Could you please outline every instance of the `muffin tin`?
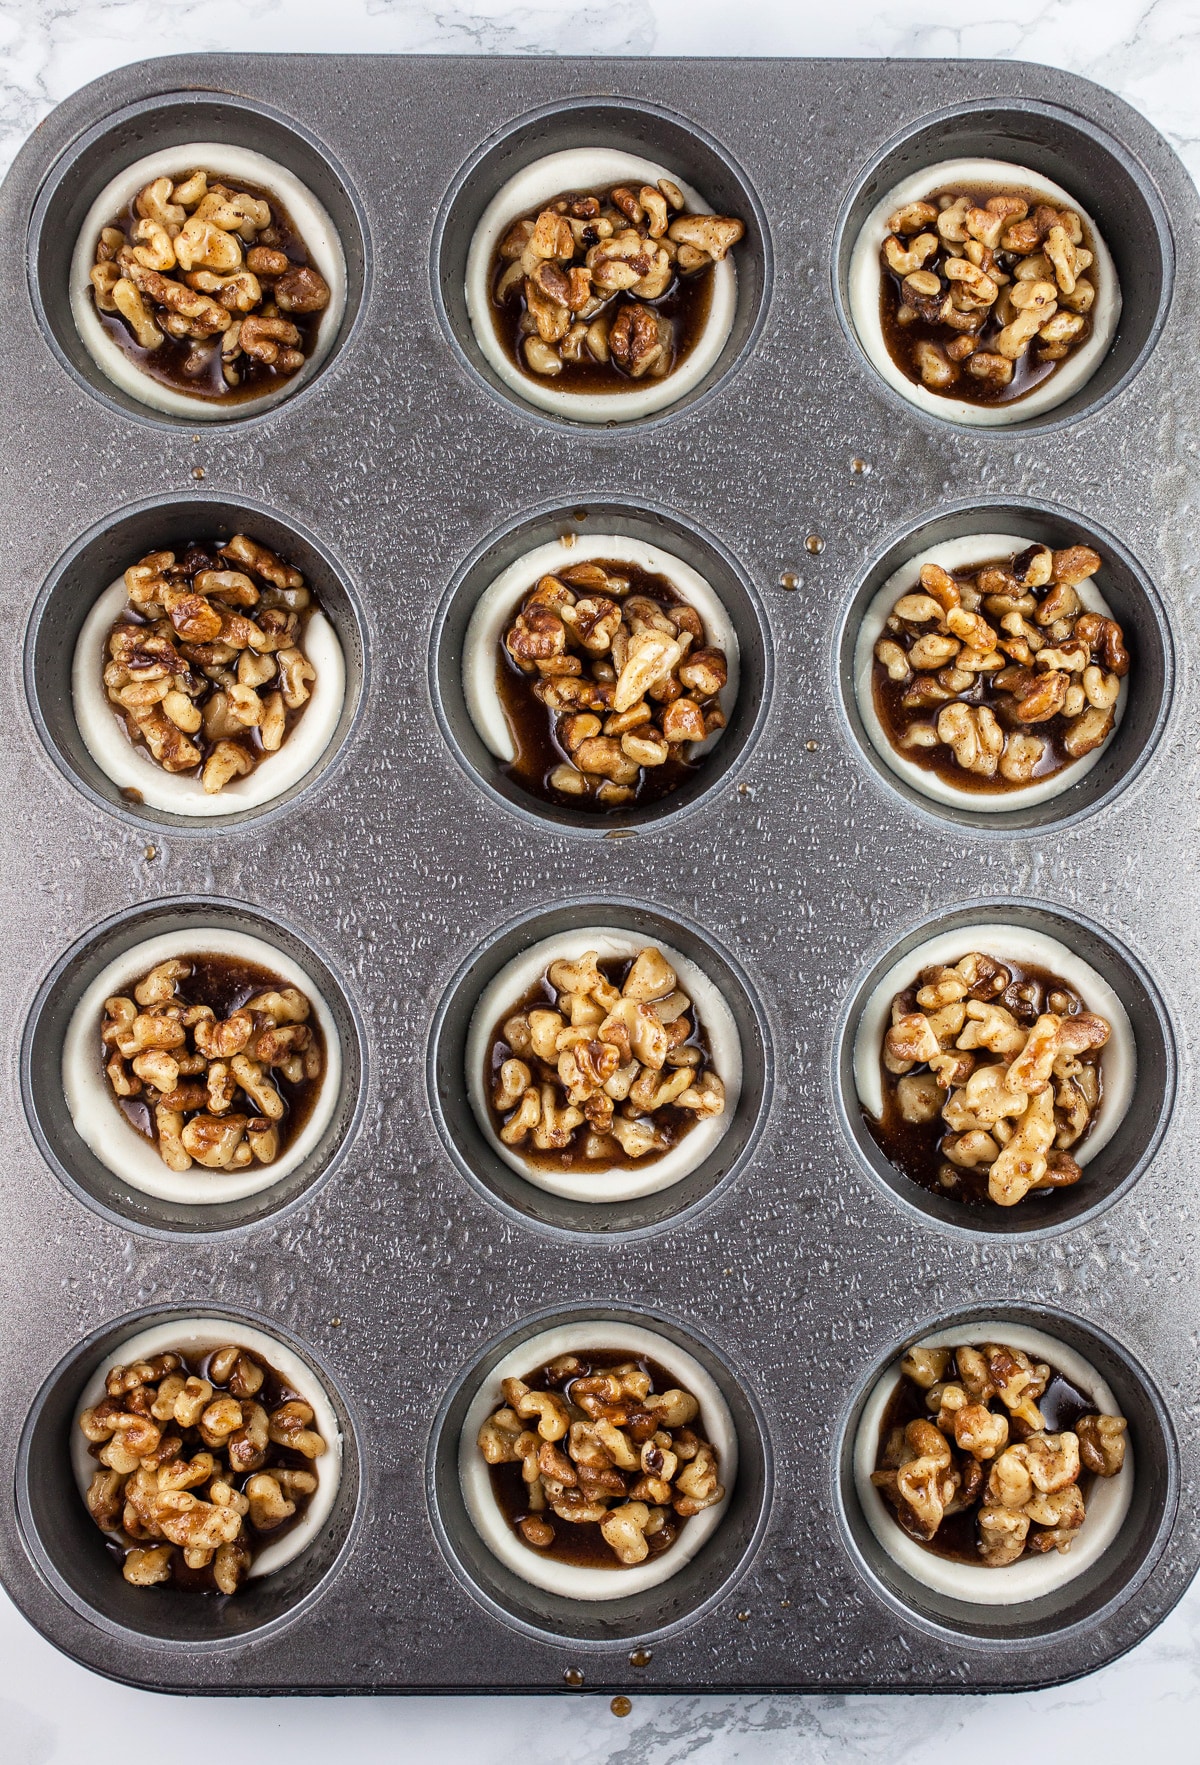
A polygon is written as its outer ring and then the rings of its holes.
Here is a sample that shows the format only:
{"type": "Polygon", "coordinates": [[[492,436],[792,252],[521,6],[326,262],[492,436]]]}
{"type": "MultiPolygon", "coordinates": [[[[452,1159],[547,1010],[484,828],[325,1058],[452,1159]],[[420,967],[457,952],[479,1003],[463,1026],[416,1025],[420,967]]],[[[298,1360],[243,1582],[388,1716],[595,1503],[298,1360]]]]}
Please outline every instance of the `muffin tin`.
{"type": "Polygon", "coordinates": [[[174,1691],[955,1690],[1049,1685],[1113,1660],[1168,1612],[1200,1562],[1197,1400],[1192,1014],[1200,1010],[1192,899],[1194,565],[1184,517],[1196,495],[1197,194],[1171,150],[1121,101],[1071,75],[1017,63],[788,62],[212,56],[141,63],[86,87],[44,121],[5,182],[0,437],[11,489],[0,571],[10,662],[0,677],[4,845],[3,1286],[0,1571],[21,1610],[76,1660],[135,1684],[174,1691]],[[857,1006],[889,963],[939,927],[1000,916],[1065,935],[1118,988],[1140,1039],[1136,1109],[1075,1191],[996,1222],[939,1205],[885,1169],[859,1125],[847,1065],[857,1006]],[[1138,670],[1121,733],[1080,785],[1035,808],[977,818],[912,794],[875,757],[855,717],[851,673],[856,615],[899,562],[981,524],[1098,543],[1138,670]],[[706,772],[678,798],[599,822],[522,799],[471,735],[456,660],[473,594],[529,545],[600,524],[663,543],[710,574],[739,623],[740,705],[706,772]],[[863,1522],[852,1484],[854,1425],[874,1382],[905,1344],[986,1317],[1037,1327],[1073,1345],[1103,1374],[1130,1420],[1138,1467],[1131,1515],[1114,1549],[1060,1593],[1021,1607],[967,1607],[909,1583],[863,1522]],[[216,1209],[183,1209],[122,1188],[73,1136],[55,1081],[60,1033],[88,976],[141,936],[204,922],[272,938],[322,983],[343,1044],[343,1094],[320,1148],[276,1190],[216,1209]],[[69,658],[92,595],[149,545],[220,527],[284,548],[316,587],[347,654],[347,708],[319,770],[263,810],[188,822],[122,799],[89,762],[69,712],[69,658]],[[675,1188],[627,1205],[576,1207],[531,1187],[486,1152],[467,1103],[460,1054],[474,995],[511,955],[558,929],[608,920],[706,956],[737,1018],[746,1067],[736,1117],[709,1163],[675,1188]],[[104,381],[73,335],[65,277],[80,218],[113,172],[158,144],[242,141],[295,166],[336,221],[348,264],[347,314],[321,371],[272,410],[194,425],[150,412],[104,381]],[[588,1318],[652,1327],[699,1360],[721,1387],[739,1432],[739,1473],[727,1515],[704,1551],[647,1596],[582,1607],[524,1584],[488,1553],[465,1514],[455,1462],[462,1419],[490,1368],[539,1331],[588,1318]],[[746,223],[734,330],[709,381],[648,420],[597,430],[536,412],[492,379],[474,344],[460,289],[469,233],[491,194],[532,157],[597,140],[659,159],[746,223]],[[119,1341],[172,1315],[240,1321],[290,1342],[333,1396],[346,1444],[335,1512],[306,1556],[220,1605],[155,1598],[121,1583],[74,1491],[65,1440],[79,1390],[119,1341]],[[948,154],[1009,156],[1078,191],[1114,251],[1126,305],[1112,353],[1080,395],[1030,425],[980,432],[921,415],[881,384],[847,326],[843,277],[858,222],[905,171],[948,154]]]}

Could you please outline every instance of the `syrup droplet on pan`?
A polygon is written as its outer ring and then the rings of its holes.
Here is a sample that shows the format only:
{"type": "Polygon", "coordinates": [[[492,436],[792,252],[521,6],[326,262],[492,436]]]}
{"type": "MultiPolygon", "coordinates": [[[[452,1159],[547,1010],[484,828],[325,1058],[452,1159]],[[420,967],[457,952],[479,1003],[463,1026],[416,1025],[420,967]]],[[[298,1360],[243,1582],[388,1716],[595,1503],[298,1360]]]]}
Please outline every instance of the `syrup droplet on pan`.
{"type": "Polygon", "coordinates": [[[826,543],[824,538],[816,533],[810,533],[805,540],[806,550],[813,556],[819,555],[824,551],[826,543]]]}
{"type": "Polygon", "coordinates": [[[652,1659],[652,1651],[644,1647],[637,1647],[629,1655],[629,1664],[636,1668],[643,1668],[649,1665],[652,1659]]]}
{"type": "Polygon", "coordinates": [[[788,591],[794,591],[798,586],[798,577],[793,571],[784,571],[779,578],[779,585],[784,589],[788,591]]]}
{"type": "Polygon", "coordinates": [[[751,1615],[750,1611],[745,1609],[737,1612],[736,1616],[737,1622],[744,1623],[749,1620],[751,1615]]]}
{"type": "Polygon", "coordinates": [[[567,1667],[563,1673],[563,1680],[568,1686],[579,1687],[585,1683],[585,1676],[581,1668],[575,1667],[567,1667]]]}
{"type": "Polygon", "coordinates": [[[631,1713],[632,1707],[631,1701],[627,1696],[617,1695],[611,1700],[610,1708],[614,1716],[621,1718],[627,1717],[631,1713]]]}
{"type": "Polygon", "coordinates": [[[857,476],[868,476],[872,470],[871,463],[863,458],[856,456],[850,459],[850,471],[857,476]]]}

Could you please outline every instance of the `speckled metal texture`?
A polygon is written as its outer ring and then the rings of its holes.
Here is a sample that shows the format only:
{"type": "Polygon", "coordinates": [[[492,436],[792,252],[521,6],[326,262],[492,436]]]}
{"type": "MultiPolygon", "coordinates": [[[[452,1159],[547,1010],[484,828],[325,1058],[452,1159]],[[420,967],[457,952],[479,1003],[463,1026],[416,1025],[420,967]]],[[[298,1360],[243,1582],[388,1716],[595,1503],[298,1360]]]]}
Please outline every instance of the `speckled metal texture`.
{"type": "Polygon", "coordinates": [[[1200,756],[1195,739],[1197,198],[1181,166],[1150,127],[1116,98],[1070,75],[1015,63],[609,61],[216,56],[147,63],[103,78],[50,115],[24,149],[0,195],[0,384],[6,513],[0,545],[6,660],[0,672],[3,1058],[0,1570],[29,1619],[80,1662],[141,1685],[188,1692],[561,1690],[573,1666],[590,1688],[981,1689],[1049,1684],[1113,1660],[1173,1605],[1200,1561],[1195,1164],[1195,814],[1200,756]],[[338,978],[364,1036],[365,1107],[332,1175],[272,1214],[208,1235],[99,1210],[46,1163],[21,1108],[21,1035],[44,978],[81,934],[142,902],[235,901],[298,930],[338,978]],[[564,1229],[466,1181],[438,1135],[426,1087],[430,1030],[450,980],[497,930],[536,910],[629,899],[710,933],[739,965],[772,1032],[774,1087],[752,1156],[687,1216],[609,1235],[564,1229]],[[336,762],[273,813],[204,829],[151,822],[75,786],[42,745],[24,693],[22,644],[41,587],[84,532],[153,497],[174,505],[202,479],[204,492],[295,518],[340,565],[363,628],[363,700],[336,762]],[[329,1371],[357,1440],[359,1510],[326,1549],[323,1582],[259,1629],[182,1650],[93,1617],[55,1592],[30,1528],[56,1504],[15,1498],[20,1427],[54,1368],[127,1314],[192,1307],[272,1320],[329,1371]],[[905,1206],[866,1166],[839,1124],[837,1029],[861,978],[920,921],[969,902],[1018,899],[1067,919],[1080,913],[1152,980],[1179,1061],[1176,1097],[1140,1095],[1134,1108],[1170,1114],[1154,1156],[1107,1207],[1045,1234],[983,1234],[905,1206]],[[734,557],[764,610],[763,713],[736,762],[685,810],[610,839],[516,813],[453,755],[430,693],[430,637],[439,603],[487,538],[533,508],[664,507],[734,557]],[[96,396],[42,335],[21,250],[42,182],[69,145],[123,106],[181,89],[271,108],[340,168],[342,214],[362,216],[349,338],[309,389],[260,418],[200,428],[154,420],[96,396]],[[765,1513],[746,1520],[742,1554],[691,1610],[655,1605],[648,1666],[630,1667],[631,1635],[556,1636],[469,1589],[438,1496],[435,1420],[466,1367],[536,1316],[589,1304],[671,1319],[746,1383],[765,1513]],[[597,431],[544,421],[496,394],[448,337],[430,269],[432,229],[463,167],[522,116],[583,97],[668,113],[728,159],[761,206],[757,313],[742,317],[737,371],[678,411],[644,426],[597,431]],[[1068,819],[981,829],[922,809],[865,759],[841,695],[840,626],[876,561],[951,505],[973,499],[1069,512],[1118,538],[1166,608],[1148,675],[1171,700],[1142,763],[1068,819]],[[898,1345],[963,1310],[1042,1317],[1096,1353],[1129,1395],[1144,1463],[1135,1557],[1055,1616],[1002,1633],[912,1604],[881,1576],[843,1499],[843,1431],[866,1381],[898,1345]],[[945,112],[973,119],[963,136],[1021,147],[1070,187],[1072,130],[1125,281],[1128,307],[1111,372],[1047,424],[990,433],[928,421],[884,390],[840,322],[835,297],[838,212],[884,152],[945,112]]]}

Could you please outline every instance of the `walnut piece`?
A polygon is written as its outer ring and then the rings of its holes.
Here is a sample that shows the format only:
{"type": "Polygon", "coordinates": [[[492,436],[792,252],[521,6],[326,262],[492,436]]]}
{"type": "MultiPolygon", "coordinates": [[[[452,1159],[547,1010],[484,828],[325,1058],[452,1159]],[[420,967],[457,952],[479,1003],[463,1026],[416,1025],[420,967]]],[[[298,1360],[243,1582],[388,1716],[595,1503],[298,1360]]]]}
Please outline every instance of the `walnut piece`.
{"type": "Polygon", "coordinates": [[[199,773],[205,791],[214,795],[279,749],[311,695],[317,672],[302,650],[302,619],[314,602],[301,574],[266,548],[240,534],[227,541],[190,545],[182,555],[166,550],[148,554],[124,572],[129,604],[110,630],[103,678],[106,694],[132,742],[148,749],[153,759],[170,774],[199,773]]]}
{"type": "Polygon", "coordinates": [[[554,1555],[556,1521],[595,1526],[621,1566],[632,1566],[671,1547],[686,1520],[724,1500],[717,1451],[694,1431],[700,1407],[692,1393],[675,1387],[656,1393],[650,1373],[636,1360],[602,1367],[578,1353],[523,1379],[507,1378],[502,1383],[503,1404],[486,1419],[478,1433],[478,1447],[488,1467],[521,1466],[521,1511],[507,1517],[528,1547],[554,1555]]]}

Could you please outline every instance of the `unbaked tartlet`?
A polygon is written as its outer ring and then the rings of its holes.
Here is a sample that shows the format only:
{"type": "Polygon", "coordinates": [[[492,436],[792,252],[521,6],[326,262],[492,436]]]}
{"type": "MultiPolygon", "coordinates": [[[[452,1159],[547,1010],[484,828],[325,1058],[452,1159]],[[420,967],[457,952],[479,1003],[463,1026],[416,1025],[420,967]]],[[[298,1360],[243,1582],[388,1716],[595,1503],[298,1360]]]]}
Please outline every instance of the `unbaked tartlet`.
{"type": "Polygon", "coordinates": [[[851,321],[870,362],[891,387],[927,414],[966,425],[1003,426],[1046,414],[1082,389],[1108,353],[1121,313],[1121,292],[1111,256],[1094,222],[1067,191],[1028,167],[986,158],[941,162],[907,176],[883,196],[863,223],[851,254],[848,292],[851,321]]]}
{"type": "Polygon", "coordinates": [[[270,406],[309,380],[333,347],[345,309],[347,278],[342,248],[332,220],[312,192],[289,169],[251,150],[225,143],[199,142],[148,154],[111,179],[92,204],[80,230],[70,270],[70,309],[79,335],[96,364],[121,392],[162,413],[192,421],[228,419],[270,406]]]}
{"type": "Polygon", "coordinates": [[[602,1601],[637,1595],[671,1578],[703,1549],[725,1515],[738,1470],[738,1443],[732,1416],[717,1383],[693,1356],[653,1329],[600,1320],[557,1326],[528,1340],[505,1356],[483,1381],[464,1418],[459,1448],[459,1477],[468,1514],[486,1544],[506,1569],[533,1585],[571,1600],[602,1601]]]}
{"type": "Polygon", "coordinates": [[[466,1049],[468,1095],[480,1129],[492,1150],[527,1181],[561,1197],[591,1203],[624,1201],[666,1190],[700,1167],[716,1148],[736,1113],[742,1078],[741,1045],[733,1015],[719,989],[697,964],[676,949],[613,926],[594,926],[544,939],[507,963],[485,989],[470,1021],[466,1049]]]}
{"type": "Polygon", "coordinates": [[[892,965],[871,992],[854,1033],[854,1079],[866,1127],[888,1160],[912,1182],[970,1207],[1021,1208],[1020,1224],[1039,1198],[1084,1179],[1087,1165],[1111,1139],[1132,1104],[1138,1061],[1132,1027],[1120,998],[1101,975],[1058,938],[1020,926],[983,923],[935,935],[892,965]]]}
{"type": "Polygon", "coordinates": [[[871,745],[892,773],[924,796],[987,816],[1050,801],[1082,780],[1103,757],[1125,714],[1133,671],[1123,632],[1104,594],[1104,558],[1085,543],[1054,549],[1023,534],[980,533],[942,542],[921,552],[892,574],[871,600],[862,618],[854,651],[855,702],[871,745]]]}
{"type": "Polygon", "coordinates": [[[737,698],[740,668],[737,633],[727,610],[706,577],[664,548],[617,533],[589,533],[541,544],[508,566],[481,593],[466,630],[462,661],[464,696],[475,730],[515,784],[534,799],[595,814],[638,808],[664,800],[692,778],[721,738],[737,698]]]}
{"type": "Polygon", "coordinates": [[[72,664],[72,700],[77,727],[92,759],[128,800],[179,816],[206,817],[260,808],[295,787],[317,766],[335,736],[345,704],[346,664],[335,628],[301,574],[290,562],[242,532],[227,538],[208,536],[146,554],[127,568],[97,599],[79,631],[72,664]]]}
{"type": "Polygon", "coordinates": [[[297,963],[257,936],[201,925],[144,940],[110,961],[82,994],[68,1025],[62,1056],[63,1099],[81,1139],[107,1168],[133,1188],[161,1199],[198,1207],[238,1200],[270,1188],[305,1161],[319,1145],[334,1115],[341,1091],[342,1055],[335,1019],[311,976],[297,963]]]}
{"type": "Polygon", "coordinates": [[[471,240],[466,267],[466,305],[478,346],[501,382],[529,404],[584,423],[629,422],[667,407],[698,387],[718,362],[733,326],[738,299],[733,252],[745,230],[742,218],[713,215],[701,194],[674,177],[671,169],[625,151],[597,147],[572,149],[546,156],[515,174],[488,205],[471,240]]]}
{"type": "Polygon", "coordinates": [[[273,1574],[300,1556],[320,1535],[333,1509],[341,1479],[342,1436],[334,1406],[310,1366],[288,1345],[252,1327],[219,1319],[184,1317],[138,1332],[105,1358],[80,1394],[70,1438],[71,1463],[79,1493],[127,1582],[142,1589],[169,1587],[194,1595],[233,1596],[246,1581],[273,1574]]]}
{"type": "Polygon", "coordinates": [[[1114,1394],[1095,1367],[1067,1343],[1027,1326],[986,1320],[933,1333],[890,1366],[870,1392],[858,1426],[854,1457],[855,1488],[864,1516],[881,1547],[914,1581],[941,1595],[982,1605],[1010,1606],[1058,1591],[1091,1568],[1118,1539],[1131,1503],[1135,1467],[1126,1427],[1114,1394]]]}

